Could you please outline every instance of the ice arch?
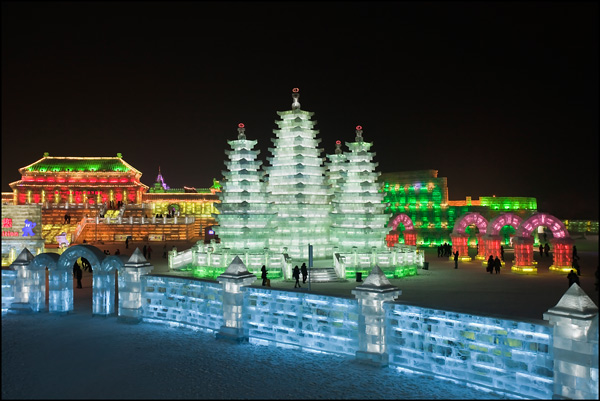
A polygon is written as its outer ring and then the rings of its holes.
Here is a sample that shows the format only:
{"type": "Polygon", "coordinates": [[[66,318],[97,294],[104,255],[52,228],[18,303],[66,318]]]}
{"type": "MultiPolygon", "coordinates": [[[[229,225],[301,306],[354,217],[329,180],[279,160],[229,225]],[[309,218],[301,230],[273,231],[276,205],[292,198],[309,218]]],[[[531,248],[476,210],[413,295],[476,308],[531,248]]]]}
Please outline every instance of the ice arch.
{"type": "MultiPolygon", "coordinates": [[[[466,228],[474,223],[478,227],[479,231],[478,238],[481,238],[486,231],[488,224],[487,220],[480,214],[475,212],[469,212],[457,219],[454,225],[452,233],[450,235],[452,242],[452,252],[459,252],[459,259],[465,261],[469,261],[472,259],[468,255],[468,239],[469,237],[466,233],[466,228]]],[[[478,252],[477,259],[481,259],[482,257],[478,252]]],[[[453,259],[453,256],[449,257],[453,259]]]]}
{"type": "Polygon", "coordinates": [[[553,271],[564,272],[569,272],[572,267],[572,251],[573,241],[570,237],[565,227],[561,221],[552,215],[544,213],[536,213],[525,220],[521,223],[517,230],[513,241],[515,253],[515,261],[511,269],[516,272],[523,273],[537,273],[536,263],[533,259],[533,244],[534,240],[530,234],[538,227],[543,226],[547,227],[551,230],[553,237],[550,241],[552,245],[553,253],[552,251],[553,262],[549,269],[553,271]]]}
{"type": "Polygon", "coordinates": [[[517,230],[524,220],[519,216],[513,213],[504,213],[499,215],[493,219],[489,222],[486,231],[486,235],[499,235],[500,231],[504,226],[509,225],[517,230]]]}
{"type": "MultiPolygon", "coordinates": [[[[48,264],[49,274],[49,312],[68,312],[73,310],[73,287],[72,266],[79,257],[87,259],[90,263],[94,272],[93,281],[93,315],[109,315],[114,313],[115,283],[115,277],[114,272],[119,262],[123,264],[119,257],[108,257],[99,249],[90,245],[76,245],[70,247],[61,254],[55,264],[48,264]]],[[[36,262],[37,256],[33,263],[44,263],[44,259],[36,262]]]]}
{"type": "Polygon", "coordinates": [[[500,258],[502,256],[501,247],[501,236],[499,235],[502,228],[508,225],[514,228],[516,231],[523,221],[521,217],[513,213],[502,213],[490,221],[487,226],[486,233],[481,238],[477,259],[482,260],[484,266],[487,266],[487,259],[491,256],[500,258]]]}
{"type": "Polygon", "coordinates": [[[560,220],[550,214],[542,213],[536,213],[521,223],[515,235],[521,237],[530,237],[533,230],[540,226],[545,226],[549,228],[555,238],[565,238],[569,237],[568,231],[560,220]]]}
{"type": "MultiPolygon", "coordinates": [[[[393,230],[397,230],[398,224],[403,224],[404,228],[403,234],[404,238],[404,243],[407,245],[416,245],[416,232],[411,218],[407,214],[401,213],[391,220],[388,226],[393,230]]],[[[397,237],[394,241],[397,242],[397,237]]],[[[389,247],[389,240],[388,245],[389,247]]]]}

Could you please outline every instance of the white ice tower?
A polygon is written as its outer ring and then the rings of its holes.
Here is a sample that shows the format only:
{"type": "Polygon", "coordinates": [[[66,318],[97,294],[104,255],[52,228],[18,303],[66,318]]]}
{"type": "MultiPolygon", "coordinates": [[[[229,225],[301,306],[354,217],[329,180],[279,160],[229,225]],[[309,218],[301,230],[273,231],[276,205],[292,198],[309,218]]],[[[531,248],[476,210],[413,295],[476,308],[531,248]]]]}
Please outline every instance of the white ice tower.
{"type": "Polygon", "coordinates": [[[315,121],[310,120],[314,113],[300,109],[298,88],[294,88],[292,110],[277,112],[281,119],[275,123],[280,128],[273,131],[277,136],[273,140],[274,148],[268,148],[273,156],[269,158],[270,166],[266,168],[268,175],[267,191],[275,214],[271,224],[275,232],[269,242],[272,251],[285,252],[295,259],[308,259],[308,244],[313,245],[313,258],[331,257],[332,248],[329,239],[329,220],[331,191],[325,177],[325,169],[321,155],[322,149],[316,147],[321,140],[316,138],[318,131],[314,129],[315,121]]]}
{"type": "Polygon", "coordinates": [[[355,142],[345,142],[350,151],[344,155],[348,160],[345,166],[346,171],[345,178],[339,185],[339,190],[335,191],[332,203],[333,207],[331,215],[332,224],[331,229],[331,242],[341,250],[348,250],[355,247],[360,251],[382,250],[386,248],[385,237],[389,229],[387,225],[390,215],[384,213],[386,205],[382,202],[384,194],[379,191],[379,186],[376,181],[380,173],[375,171],[378,163],[373,162],[374,153],[369,151],[373,143],[365,142],[362,136],[362,126],[357,126],[355,142]]]}
{"type": "Polygon", "coordinates": [[[267,197],[265,185],[262,179],[263,174],[260,168],[263,162],[257,159],[261,150],[254,150],[257,140],[248,140],[245,135],[245,126],[241,122],[238,126],[238,139],[228,142],[232,149],[224,151],[230,160],[224,162],[228,170],[222,171],[224,181],[222,191],[219,196],[221,203],[215,205],[221,214],[213,214],[219,224],[214,230],[220,238],[223,245],[229,248],[234,252],[263,252],[267,245],[272,231],[269,227],[269,221],[272,215],[267,197]]]}

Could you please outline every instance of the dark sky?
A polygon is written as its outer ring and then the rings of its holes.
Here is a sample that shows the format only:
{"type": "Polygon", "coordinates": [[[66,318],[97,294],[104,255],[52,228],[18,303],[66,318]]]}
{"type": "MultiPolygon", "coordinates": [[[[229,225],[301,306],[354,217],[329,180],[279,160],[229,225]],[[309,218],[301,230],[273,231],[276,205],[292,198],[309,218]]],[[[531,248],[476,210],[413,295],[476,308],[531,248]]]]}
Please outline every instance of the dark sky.
{"type": "Polygon", "coordinates": [[[170,187],[208,187],[224,168],[226,141],[237,138],[236,124],[244,121],[248,139],[257,139],[265,163],[278,111],[291,109],[291,89],[299,86],[302,109],[314,112],[325,153],[333,153],[335,140],[353,141],[355,125],[363,125],[365,139],[372,142],[380,172],[434,169],[447,178],[451,201],[471,196],[520,196],[537,198],[539,210],[563,218],[598,219],[598,2],[100,2],[23,2],[2,2],[2,191],[10,191],[8,183],[19,179],[18,169],[39,159],[46,151],[55,156],[112,156],[122,152],[124,159],[143,173],[142,182],[152,186],[159,166],[170,187]]]}

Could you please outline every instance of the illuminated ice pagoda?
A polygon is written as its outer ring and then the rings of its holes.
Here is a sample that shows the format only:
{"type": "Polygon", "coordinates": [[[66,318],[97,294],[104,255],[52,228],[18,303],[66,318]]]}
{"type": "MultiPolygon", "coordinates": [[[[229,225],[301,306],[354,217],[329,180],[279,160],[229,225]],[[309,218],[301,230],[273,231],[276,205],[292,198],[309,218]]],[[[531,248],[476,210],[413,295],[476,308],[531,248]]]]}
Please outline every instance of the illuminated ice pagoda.
{"type": "Polygon", "coordinates": [[[267,191],[275,213],[272,223],[275,233],[269,242],[271,249],[286,253],[295,259],[308,259],[308,244],[313,245],[313,257],[318,258],[330,257],[332,249],[329,239],[329,216],[331,209],[331,191],[326,182],[323,160],[320,156],[322,149],[316,147],[321,140],[316,138],[318,131],[314,129],[315,121],[310,120],[315,113],[302,110],[298,101],[299,95],[296,88],[293,93],[292,110],[277,113],[281,119],[275,122],[279,128],[273,131],[277,137],[272,140],[275,146],[269,149],[273,156],[267,159],[272,166],[266,168],[268,175],[267,191]]]}
{"type": "Polygon", "coordinates": [[[385,237],[390,229],[386,226],[391,214],[384,214],[386,205],[382,202],[384,195],[376,181],[380,173],[374,171],[378,164],[373,162],[374,153],[368,151],[373,144],[363,140],[361,126],[357,126],[355,142],[345,142],[350,151],[346,156],[347,160],[345,178],[339,186],[332,201],[333,207],[331,233],[331,242],[343,250],[349,250],[356,248],[361,251],[370,251],[374,248],[380,250],[386,248],[385,237]]]}
{"type": "Polygon", "coordinates": [[[225,270],[236,256],[242,260],[248,270],[260,277],[261,265],[266,265],[271,279],[280,277],[291,279],[292,268],[303,263],[310,264],[308,247],[312,246],[313,268],[311,275],[316,281],[343,280],[361,272],[366,276],[376,264],[389,278],[416,274],[416,268],[424,263],[423,255],[413,246],[396,244],[393,248],[387,248],[385,240],[389,215],[384,212],[383,194],[376,183],[379,173],[375,171],[377,164],[372,161],[375,154],[369,151],[373,143],[363,141],[362,128],[357,127],[355,142],[345,142],[350,152],[342,153],[341,142],[337,140],[335,153],[324,158],[312,117],[315,113],[301,110],[297,87],[292,94],[292,110],[276,112],[280,118],[274,131],[273,147],[269,149],[272,156],[267,158],[269,165],[260,170],[259,151],[253,149],[257,142],[246,139],[243,125],[239,126],[238,140],[228,141],[232,151],[225,151],[229,158],[226,162],[227,171],[222,172],[225,178],[219,208],[220,214],[214,215],[219,225],[215,229],[222,242],[206,244],[199,242],[188,251],[169,253],[169,267],[174,270],[191,270],[195,276],[215,278],[225,270]]]}
{"type": "Polygon", "coordinates": [[[262,180],[263,173],[260,169],[262,161],[258,160],[259,150],[253,150],[258,141],[246,139],[244,124],[240,123],[238,127],[238,140],[228,141],[232,150],[224,152],[229,156],[229,161],[225,162],[227,170],[222,172],[225,179],[219,196],[221,203],[215,205],[220,213],[214,215],[219,225],[214,227],[216,233],[224,244],[232,251],[237,253],[241,252],[262,253],[269,245],[269,239],[272,231],[269,225],[272,215],[265,188],[265,184],[262,180]]]}

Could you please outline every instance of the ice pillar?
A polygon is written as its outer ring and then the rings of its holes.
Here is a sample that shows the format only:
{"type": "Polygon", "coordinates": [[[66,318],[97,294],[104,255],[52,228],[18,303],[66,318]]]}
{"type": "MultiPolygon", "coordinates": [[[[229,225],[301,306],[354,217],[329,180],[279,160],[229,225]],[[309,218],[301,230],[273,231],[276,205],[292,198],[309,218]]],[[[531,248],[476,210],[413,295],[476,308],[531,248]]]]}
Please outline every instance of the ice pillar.
{"type": "Polygon", "coordinates": [[[518,273],[533,274],[537,274],[537,268],[533,259],[533,247],[534,239],[531,237],[513,237],[513,244],[515,255],[513,266],[511,268],[512,271],[518,273]]]}
{"type": "Polygon", "coordinates": [[[378,265],[375,265],[370,273],[363,283],[355,288],[352,292],[358,300],[359,313],[358,328],[359,349],[356,353],[356,358],[359,362],[383,367],[389,365],[389,355],[386,348],[385,317],[383,306],[384,301],[392,301],[402,293],[396,286],[392,286],[378,265]]]}
{"type": "Polygon", "coordinates": [[[482,260],[482,265],[487,266],[487,260],[490,255],[496,257],[501,257],[500,247],[501,245],[501,236],[497,235],[492,235],[486,234],[481,236],[479,244],[479,251],[477,259],[482,260]],[[482,259],[478,256],[484,257],[482,259]]]}
{"type": "Polygon", "coordinates": [[[554,381],[554,399],[598,399],[599,395],[598,386],[598,308],[579,286],[576,282],[570,287],[557,304],[542,315],[553,327],[554,381]]]}
{"type": "MultiPolygon", "coordinates": [[[[8,312],[15,314],[31,313],[35,310],[30,303],[31,291],[35,290],[31,272],[29,267],[34,257],[25,247],[15,260],[11,263],[10,268],[16,272],[16,278],[14,288],[14,299],[8,312]]],[[[34,311],[39,311],[39,309],[34,311]]]]}
{"type": "Polygon", "coordinates": [[[417,234],[416,230],[412,229],[413,230],[405,230],[403,231],[404,243],[405,245],[409,245],[416,246],[417,236],[417,234]]]}
{"type": "Polygon", "coordinates": [[[567,273],[573,269],[572,264],[572,252],[574,240],[568,237],[566,238],[554,238],[550,240],[553,250],[552,254],[553,256],[553,264],[549,268],[549,270],[554,271],[567,273]]]}
{"type": "Polygon", "coordinates": [[[138,247],[125,265],[119,269],[118,279],[119,299],[118,321],[126,323],[139,323],[142,319],[142,289],[141,276],[150,272],[154,267],[144,257],[138,247]]]}
{"type": "MultiPolygon", "coordinates": [[[[464,233],[451,233],[450,235],[452,243],[452,251],[454,254],[457,250],[459,253],[459,260],[464,261],[469,261],[472,259],[468,255],[468,242],[469,236],[464,233]]],[[[453,260],[454,256],[452,254],[449,259],[453,260]]]]}
{"type": "Polygon", "coordinates": [[[216,339],[223,339],[236,342],[241,342],[248,341],[248,332],[244,330],[242,312],[244,296],[241,288],[251,284],[256,280],[256,276],[248,271],[246,267],[237,255],[227,268],[224,273],[216,278],[223,285],[223,319],[224,323],[216,334],[216,339]]]}

